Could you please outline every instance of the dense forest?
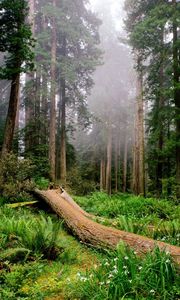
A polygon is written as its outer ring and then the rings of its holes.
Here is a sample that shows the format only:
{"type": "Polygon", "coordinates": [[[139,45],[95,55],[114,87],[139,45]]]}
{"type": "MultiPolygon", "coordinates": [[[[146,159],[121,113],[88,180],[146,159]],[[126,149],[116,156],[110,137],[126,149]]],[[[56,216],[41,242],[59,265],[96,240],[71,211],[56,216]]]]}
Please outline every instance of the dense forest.
{"type": "Polygon", "coordinates": [[[87,299],[92,300],[147,299],[179,299],[180,229],[179,217],[180,183],[180,0],[0,0],[0,209],[0,300],[29,299],[87,299]]]}
{"type": "Polygon", "coordinates": [[[96,4],[96,9],[102,21],[90,9],[83,1],[72,2],[44,1],[29,1],[29,11],[27,1],[16,1],[16,8],[13,1],[1,1],[1,110],[0,122],[1,126],[1,156],[3,157],[12,150],[21,158],[30,158],[36,167],[33,175],[37,178],[43,177],[77,189],[78,182],[82,182],[78,192],[83,193],[98,189],[106,191],[110,194],[115,191],[131,192],[142,195],[179,198],[180,166],[180,135],[179,112],[180,107],[179,74],[179,35],[178,20],[179,12],[176,1],[147,1],[143,2],[125,1],[125,27],[127,32],[116,28],[117,16],[109,12],[109,5],[96,4]]]}

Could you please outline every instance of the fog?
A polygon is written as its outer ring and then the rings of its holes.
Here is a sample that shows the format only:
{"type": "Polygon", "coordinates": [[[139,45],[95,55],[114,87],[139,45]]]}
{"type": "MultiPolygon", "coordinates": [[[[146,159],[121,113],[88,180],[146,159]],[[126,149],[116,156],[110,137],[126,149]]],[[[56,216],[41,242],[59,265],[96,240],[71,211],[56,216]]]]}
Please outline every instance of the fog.
{"type": "Polygon", "coordinates": [[[108,138],[108,128],[111,127],[112,131],[112,143],[113,147],[112,151],[115,151],[116,146],[118,143],[120,149],[118,151],[122,157],[124,154],[125,139],[127,139],[128,150],[130,161],[132,154],[132,148],[134,129],[134,118],[136,90],[135,85],[135,72],[133,66],[133,59],[131,54],[131,50],[127,43],[121,42],[127,40],[127,35],[124,24],[125,12],[123,8],[124,1],[108,0],[90,0],[90,6],[94,13],[95,12],[102,23],[100,27],[100,48],[102,51],[102,65],[98,66],[93,76],[94,82],[94,86],[88,99],[88,103],[89,109],[92,114],[93,118],[92,126],[90,131],[87,136],[82,130],[76,135],[76,147],[78,147],[81,153],[87,151],[88,147],[93,152],[91,148],[93,143],[94,154],[96,157],[97,153],[106,153],[106,146],[108,138]]]}

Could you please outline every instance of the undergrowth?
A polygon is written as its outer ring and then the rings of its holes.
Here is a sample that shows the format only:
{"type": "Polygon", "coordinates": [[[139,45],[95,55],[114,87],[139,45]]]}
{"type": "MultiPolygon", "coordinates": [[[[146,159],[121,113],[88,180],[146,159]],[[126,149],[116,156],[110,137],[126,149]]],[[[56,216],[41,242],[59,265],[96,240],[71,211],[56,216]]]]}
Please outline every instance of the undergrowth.
{"type": "MultiPolygon", "coordinates": [[[[166,300],[176,300],[180,299],[178,271],[172,261],[169,254],[155,249],[153,253],[149,253],[142,258],[137,256],[135,252],[121,244],[117,247],[117,251],[98,252],[88,249],[64,231],[62,222],[54,216],[34,210],[22,208],[13,209],[3,205],[0,209],[0,300],[52,300],[57,299],[78,300],[118,300],[122,299],[137,300],[153,299],[166,300]]],[[[179,241],[179,208],[172,203],[164,200],[146,199],[129,195],[118,195],[110,197],[102,193],[96,193],[89,197],[76,197],[80,205],[88,211],[99,216],[95,217],[97,221],[109,226],[113,226],[125,230],[153,237],[177,245],[179,241]]]]}
{"type": "Polygon", "coordinates": [[[162,252],[157,248],[154,252],[146,255],[143,259],[136,256],[136,253],[127,248],[122,244],[120,244],[116,252],[112,253],[105,259],[101,263],[98,268],[90,270],[85,273],[77,272],[77,279],[76,283],[69,283],[68,292],[71,296],[67,299],[115,300],[124,299],[156,299],[171,300],[179,299],[180,293],[179,286],[180,282],[177,271],[174,266],[168,253],[162,252]]]}
{"type": "Polygon", "coordinates": [[[17,299],[32,300],[38,300],[49,299],[55,295],[63,295],[63,293],[67,278],[74,278],[78,270],[88,268],[96,258],[93,251],[89,250],[64,231],[62,222],[54,215],[50,216],[42,212],[38,213],[33,210],[22,208],[13,209],[5,206],[0,207],[0,300],[13,300],[17,299]]]}
{"type": "Polygon", "coordinates": [[[152,198],[147,198],[139,197],[127,194],[120,194],[109,197],[104,193],[95,193],[88,197],[75,197],[76,201],[87,211],[102,218],[95,218],[95,220],[105,225],[115,227],[119,229],[150,237],[154,239],[163,241],[175,245],[180,245],[180,222],[179,218],[180,212],[180,206],[175,205],[173,202],[165,200],[159,200],[152,198]]]}
{"type": "Polygon", "coordinates": [[[19,211],[14,214],[12,209],[6,207],[0,208],[0,229],[1,235],[0,244],[1,256],[1,260],[7,260],[14,261],[32,259],[35,257],[39,256],[50,259],[55,259],[58,255],[62,248],[58,246],[58,234],[60,229],[61,223],[52,221],[51,217],[47,216],[40,215],[36,218],[32,217],[32,214],[28,212],[28,210],[19,209],[19,211]]]}

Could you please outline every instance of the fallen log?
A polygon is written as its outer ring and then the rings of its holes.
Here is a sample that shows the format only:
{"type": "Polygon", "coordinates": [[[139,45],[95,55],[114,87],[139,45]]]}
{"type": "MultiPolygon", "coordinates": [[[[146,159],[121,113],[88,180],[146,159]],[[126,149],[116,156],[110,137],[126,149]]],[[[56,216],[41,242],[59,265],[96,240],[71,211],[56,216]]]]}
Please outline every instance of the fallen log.
{"type": "Polygon", "coordinates": [[[82,214],[87,217],[91,217],[89,218],[96,217],[92,215],[83,210],[72,198],[65,190],[61,189],[61,194],[60,192],[61,197],[65,199],[70,205],[76,209],[82,214]]]}
{"type": "Polygon", "coordinates": [[[142,236],[108,227],[97,223],[90,219],[86,216],[78,209],[68,201],[62,197],[59,190],[53,190],[41,191],[36,188],[35,194],[45,201],[64,221],[67,226],[73,234],[77,236],[82,243],[91,245],[95,247],[102,248],[108,248],[115,249],[119,242],[122,241],[133,249],[139,254],[141,255],[153,250],[155,247],[159,247],[160,250],[165,251],[170,253],[175,262],[180,263],[180,247],[175,246],[171,245],[142,236]]]}

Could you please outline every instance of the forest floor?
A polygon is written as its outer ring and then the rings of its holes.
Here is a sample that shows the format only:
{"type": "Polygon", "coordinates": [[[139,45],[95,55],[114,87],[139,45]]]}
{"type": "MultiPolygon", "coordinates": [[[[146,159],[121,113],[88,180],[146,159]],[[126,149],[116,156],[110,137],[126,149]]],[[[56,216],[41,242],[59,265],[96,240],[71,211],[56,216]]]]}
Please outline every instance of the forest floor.
{"type": "MultiPolygon", "coordinates": [[[[143,260],[137,257],[134,252],[126,248],[123,244],[119,245],[116,251],[98,251],[89,248],[80,243],[68,233],[62,222],[51,212],[45,213],[36,209],[24,208],[13,209],[2,206],[0,210],[0,286],[0,299],[4,300],[27,299],[37,300],[84,299],[90,300],[149,299],[180,299],[178,272],[168,253],[161,253],[156,248],[153,254],[146,255],[143,260]],[[52,240],[52,234],[57,233],[52,240]],[[57,223],[62,225],[56,227],[57,223]]],[[[180,226],[179,222],[180,208],[171,201],[151,199],[146,199],[125,194],[117,195],[110,197],[102,193],[96,193],[88,197],[74,197],[77,202],[87,211],[97,216],[95,220],[106,225],[147,236],[179,246],[180,236],[180,226]]]]}

